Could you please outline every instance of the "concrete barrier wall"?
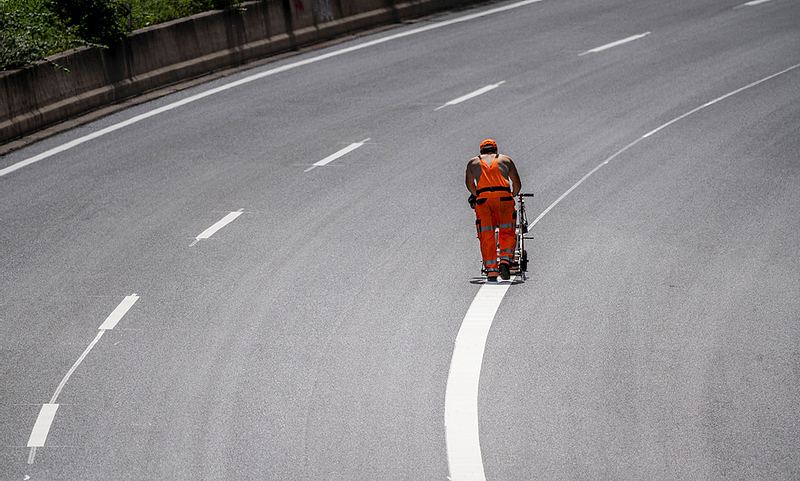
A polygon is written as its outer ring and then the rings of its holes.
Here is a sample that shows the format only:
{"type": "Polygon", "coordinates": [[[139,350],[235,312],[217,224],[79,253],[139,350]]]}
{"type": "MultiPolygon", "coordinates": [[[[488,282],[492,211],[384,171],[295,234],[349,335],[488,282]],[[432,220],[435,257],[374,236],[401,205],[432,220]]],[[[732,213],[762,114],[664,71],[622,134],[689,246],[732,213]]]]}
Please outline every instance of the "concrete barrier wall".
{"type": "Polygon", "coordinates": [[[209,73],[352,32],[427,14],[462,4],[475,3],[475,0],[416,0],[405,3],[396,3],[392,0],[261,0],[242,4],[240,9],[209,12],[135,31],[127,38],[110,48],[84,48],[60,54],[22,69],[0,72],[0,145],[7,142],[71,118],[152,90],[209,73]]]}

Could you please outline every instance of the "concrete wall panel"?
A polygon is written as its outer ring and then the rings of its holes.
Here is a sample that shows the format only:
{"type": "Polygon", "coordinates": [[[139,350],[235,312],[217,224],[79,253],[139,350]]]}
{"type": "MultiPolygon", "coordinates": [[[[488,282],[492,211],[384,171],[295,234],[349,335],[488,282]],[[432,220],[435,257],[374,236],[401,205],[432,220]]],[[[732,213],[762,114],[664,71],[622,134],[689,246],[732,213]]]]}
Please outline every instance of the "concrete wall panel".
{"type": "Polygon", "coordinates": [[[240,9],[208,12],[139,30],[110,48],[83,48],[67,52],[18,70],[0,72],[0,144],[98,108],[145,92],[270,55],[358,30],[365,29],[465,3],[473,0],[419,0],[395,5],[394,0],[263,0],[244,3],[240,9]]]}

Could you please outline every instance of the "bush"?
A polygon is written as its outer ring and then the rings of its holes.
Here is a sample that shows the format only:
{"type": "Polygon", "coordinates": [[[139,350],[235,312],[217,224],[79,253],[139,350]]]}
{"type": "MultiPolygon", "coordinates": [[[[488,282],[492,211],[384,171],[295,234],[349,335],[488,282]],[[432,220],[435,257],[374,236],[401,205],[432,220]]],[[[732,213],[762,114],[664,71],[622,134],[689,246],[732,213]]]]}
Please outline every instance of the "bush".
{"type": "Polygon", "coordinates": [[[159,0],[131,0],[129,5],[131,9],[131,19],[132,29],[137,29],[178,18],[191,15],[196,12],[191,5],[191,0],[173,0],[169,1],[159,0]]]}
{"type": "Polygon", "coordinates": [[[0,70],[5,70],[20,67],[55,53],[79,46],[84,44],[73,29],[68,27],[54,14],[45,7],[42,0],[0,0],[0,70]]]}
{"type": "Polygon", "coordinates": [[[90,43],[109,45],[125,37],[128,32],[128,9],[122,5],[112,0],[48,0],[49,9],[57,14],[65,24],[73,26],[80,37],[90,43]]]}
{"type": "Polygon", "coordinates": [[[131,25],[133,30],[210,10],[230,8],[239,4],[240,0],[125,0],[130,7],[131,25]]]}
{"type": "Polygon", "coordinates": [[[50,55],[79,46],[95,44],[110,45],[122,38],[131,30],[187,16],[209,10],[229,8],[239,4],[239,0],[0,0],[0,71],[22,66],[50,55]]]}

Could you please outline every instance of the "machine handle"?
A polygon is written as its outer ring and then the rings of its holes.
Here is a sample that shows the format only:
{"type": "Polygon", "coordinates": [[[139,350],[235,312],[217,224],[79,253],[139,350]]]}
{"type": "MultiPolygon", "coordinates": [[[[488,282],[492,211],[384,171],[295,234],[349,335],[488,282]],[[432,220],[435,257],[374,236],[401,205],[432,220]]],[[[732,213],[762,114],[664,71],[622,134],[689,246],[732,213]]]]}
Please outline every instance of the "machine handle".
{"type": "Polygon", "coordinates": [[[534,194],[532,193],[519,193],[521,194],[517,194],[521,197],[534,197],[534,194]]]}

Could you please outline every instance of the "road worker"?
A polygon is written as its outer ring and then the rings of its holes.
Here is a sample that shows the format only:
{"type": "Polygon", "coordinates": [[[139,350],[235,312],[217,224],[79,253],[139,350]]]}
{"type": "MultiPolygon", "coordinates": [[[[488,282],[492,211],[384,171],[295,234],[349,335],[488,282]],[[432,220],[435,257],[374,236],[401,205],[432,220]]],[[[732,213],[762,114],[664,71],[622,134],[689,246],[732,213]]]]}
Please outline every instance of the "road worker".
{"type": "Polygon", "coordinates": [[[496,140],[486,138],[479,145],[479,155],[469,160],[466,169],[466,186],[470,193],[469,202],[476,214],[476,224],[484,268],[488,282],[497,282],[498,275],[504,280],[510,279],[510,268],[514,257],[516,238],[515,228],[516,224],[516,213],[514,197],[521,191],[521,181],[515,165],[510,157],[498,153],[496,140]],[[495,229],[498,229],[497,242],[495,238],[495,229]],[[497,248],[499,244],[499,259],[497,248]]]}

